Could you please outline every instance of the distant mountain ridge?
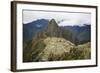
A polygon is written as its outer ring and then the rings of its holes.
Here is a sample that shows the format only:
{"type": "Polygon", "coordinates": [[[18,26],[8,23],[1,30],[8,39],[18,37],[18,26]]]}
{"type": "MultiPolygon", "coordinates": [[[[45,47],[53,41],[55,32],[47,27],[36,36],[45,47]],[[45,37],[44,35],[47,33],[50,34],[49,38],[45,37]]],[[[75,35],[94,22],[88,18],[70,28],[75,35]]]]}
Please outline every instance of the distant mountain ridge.
{"type": "Polygon", "coordinates": [[[60,27],[63,29],[68,30],[73,34],[73,38],[72,36],[73,40],[77,41],[75,40],[78,40],[80,43],[81,41],[88,42],[89,41],[90,43],[91,37],[91,26],[87,24],[88,25],[84,24],[86,25],[79,27],[81,26],[70,26],[60,27]]]}
{"type": "Polygon", "coordinates": [[[24,35],[23,40],[25,41],[33,39],[32,38],[35,34],[36,33],[39,31],[40,31],[46,28],[48,23],[48,20],[42,19],[40,19],[26,24],[23,24],[23,37],[24,35]]]}
{"type": "Polygon", "coordinates": [[[85,25],[80,27],[81,26],[67,26],[61,27],[63,26],[58,26],[58,25],[54,19],[50,20],[51,21],[44,19],[40,19],[26,24],[23,24],[23,37],[24,35],[23,40],[26,41],[33,39],[31,38],[35,36],[34,35],[38,33],[39,31],[43,31],[43,30],[47,32],[48,33],[50,33],[47,35],[51,36],[55,36],[60,37],[63,35],[64,35],[64,37],[69,39],[70,40],[74,40],[72,42],[76,41],[77,39],[79,43],[80,42],[84,41],[85,42],[90,41],[91,30],[91,26],[87,24],[83,24],[85,25]],[[66,36],[71,35],[73,36],[69,38],[69,37],[66,36]]]}

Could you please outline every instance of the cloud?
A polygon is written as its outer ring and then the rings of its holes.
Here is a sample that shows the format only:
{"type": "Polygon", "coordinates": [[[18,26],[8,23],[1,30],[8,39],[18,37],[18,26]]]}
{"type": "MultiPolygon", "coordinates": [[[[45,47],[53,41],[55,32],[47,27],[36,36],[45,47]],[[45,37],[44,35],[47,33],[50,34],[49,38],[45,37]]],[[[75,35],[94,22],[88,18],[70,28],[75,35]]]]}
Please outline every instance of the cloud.
{"type": "Polygon", "coordinates": [[[84,24],[91,24],[91,19],[88,17],[80,17],[82,18],[78,17],[80,18],[77,17],[75,18],[69,18],[68,20],[64,20],[59,23],[58,25],[61,26],[73,26],[77,25],[80,26],[84,26],[84,24]]]}
{"type": "Polygon", "coordinates": [[[73,25],[78,25],[82,26],[84,24],[91,24],[91,14],[89,13],[81,13],[67,12],[57,12],[43,11],[32,11],[24,10],[23,13],[23,23],[27,23],[40,19],[47,19],[48,20],[55,19],[59,26],[65,26],[70,25],[75,26],[73,25]]]}
{"type": "Polygon", "coordinates": [[[58,25],[61,26],[70,26],[68,25],[72,26],[76,25],[78,22],[78,20],[64,20],[64,21],[59,23],[58,25]]]}

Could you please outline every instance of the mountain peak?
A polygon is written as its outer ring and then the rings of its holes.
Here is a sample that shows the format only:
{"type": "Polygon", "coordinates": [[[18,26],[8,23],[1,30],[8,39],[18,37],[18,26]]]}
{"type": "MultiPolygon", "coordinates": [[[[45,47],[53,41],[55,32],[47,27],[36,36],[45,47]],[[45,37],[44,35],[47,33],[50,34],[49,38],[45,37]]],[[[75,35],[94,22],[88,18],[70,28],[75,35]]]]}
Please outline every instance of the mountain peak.
{"type": "Polygon", "coordinates": [[[48,22],[55,23],[56,23],[55,19],[52,19],[48,22]]]}
{"type": "Polygon", "coordinates": [[[48,24],[49,27],[53,28],[55,25],[57,28],[58,25],[55,20],[56,19],[51,19],[48,24]]]}
{"type": "Polygon", "coordinates": [[[51,19],[48,24],[47,29],[48,30],[46,30],[49,36],[54,37],[59,37],[60,35],[60,29],[58,25],[55,20],[56,19],[51,19]]]}

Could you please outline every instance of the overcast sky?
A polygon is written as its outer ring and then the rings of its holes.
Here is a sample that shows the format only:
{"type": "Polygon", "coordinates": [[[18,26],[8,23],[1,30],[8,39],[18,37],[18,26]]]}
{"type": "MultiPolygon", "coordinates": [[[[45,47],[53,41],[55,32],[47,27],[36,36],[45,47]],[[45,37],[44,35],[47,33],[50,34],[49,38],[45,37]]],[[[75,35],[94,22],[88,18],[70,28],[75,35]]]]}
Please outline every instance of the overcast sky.
{"type": "Polygon", "coordinates": [[[51,19],[55,19],[59,26],[65,26],[72,25],[70,26],[78,25],[83,26],[83,24],[91,24],[91,14],[89,13],[82,13],[68,12],[55,12],[41,11],[34,11],[24,10],[23,13],[23,22],[24,24],[29,23],[33,21],[35,21],[39,19],[45,19],[50,20],[51,19]]]}

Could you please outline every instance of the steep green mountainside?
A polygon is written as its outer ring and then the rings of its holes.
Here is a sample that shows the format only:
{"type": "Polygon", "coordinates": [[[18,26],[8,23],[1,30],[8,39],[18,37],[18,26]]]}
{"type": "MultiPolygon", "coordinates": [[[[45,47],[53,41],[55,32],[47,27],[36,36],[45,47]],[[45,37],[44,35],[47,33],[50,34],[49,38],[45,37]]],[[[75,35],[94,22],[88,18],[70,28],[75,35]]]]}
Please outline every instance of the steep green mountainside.
{"type": "Polygon", "coordinates": [[[71,32],[62,30],[57,24],[55,20],[53,19],[51,20],[50,20],[46,29],[42,31],[37,32],[37,34],[31,39],[33,40],[28,41],[25,45],[24,43],[23,54],[23,62],[31,62],[46,61],[54,61],[67,60],[71,60],[86,59],[90,59],[91,55],[90,57],[91,54],[90,49],[90,42],[78,45],[74,44],[71,39],[72,39],[72,35],[71,32]]]}

